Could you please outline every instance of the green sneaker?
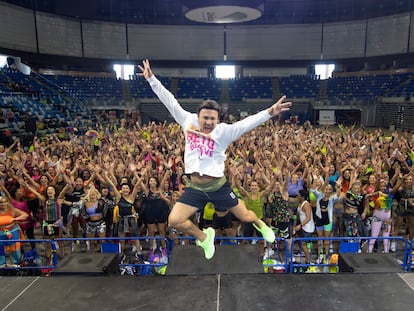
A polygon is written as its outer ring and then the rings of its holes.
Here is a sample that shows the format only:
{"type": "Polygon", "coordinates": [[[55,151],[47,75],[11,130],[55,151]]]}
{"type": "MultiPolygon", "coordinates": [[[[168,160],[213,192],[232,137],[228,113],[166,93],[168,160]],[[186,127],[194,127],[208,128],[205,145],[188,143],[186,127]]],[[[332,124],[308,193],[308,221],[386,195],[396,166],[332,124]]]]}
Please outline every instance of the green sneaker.
{"type": "Polygon", "coordinates": [[[259,220],[263,226],[260,228],[253,223],[254,228],[260,232],[265,240],[269,243],[273,243],[275,240],[275,235],[272,229],[266,225],[263,221],[259,220]]]}
{"type": "Polygon", "coordinates": [[[215,243],[214,245],[215,239],[215,231],[213,228],[209,227],[209,228],[203,230],[203,232],[207,235],[205,240],[202,242],[198,240],[196,240],[196,245],[202,247],[204,251],[205,255],[205,258],[209,260],[210,259],[214,256],[215,250],[215,243]]]}

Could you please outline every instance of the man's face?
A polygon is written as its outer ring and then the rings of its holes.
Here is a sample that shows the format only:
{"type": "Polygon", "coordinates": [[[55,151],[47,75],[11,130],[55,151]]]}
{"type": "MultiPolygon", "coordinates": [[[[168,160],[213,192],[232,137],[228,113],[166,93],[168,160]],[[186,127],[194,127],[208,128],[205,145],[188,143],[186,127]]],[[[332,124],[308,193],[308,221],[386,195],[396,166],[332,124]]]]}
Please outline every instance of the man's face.
{"type": "Polygon", "coordinates": [[[75,182],[75,186],[78,190],[79,189],[83,188],[83,181],[82,179],[78,177],[79,178],[76,178],[75,182]]]}
{"type": "Polygon", "coordinates": [[[200,130],[202,133],[207,134],[211,133],[216,126],[219,120],[218,115],[218,111],[217,111],[213,109],[201,109],[198,114],[200,130]]]}

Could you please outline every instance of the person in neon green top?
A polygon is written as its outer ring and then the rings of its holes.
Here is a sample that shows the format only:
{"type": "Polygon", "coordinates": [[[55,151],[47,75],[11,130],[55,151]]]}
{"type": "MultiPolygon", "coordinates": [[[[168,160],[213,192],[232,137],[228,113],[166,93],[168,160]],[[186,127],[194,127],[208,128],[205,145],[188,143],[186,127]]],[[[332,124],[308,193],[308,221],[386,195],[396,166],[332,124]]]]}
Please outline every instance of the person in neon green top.
{"type": "MultiPolygon", "coordinates": [[[[250,190],[248,191],[243,187],[239,179],[236,179],[236,183],[237,187],[244,198],[247,209],[253,211],[256,215],[258,219],[263,219],[263,207],[265,203],[266,198],[272,189],[274,185],[275,180],[273,177],[271,182],[265,190],[260,191],[257,180],[253,180],[250,184],[250,190]]],[[[261,236],[260,232],[257,231],[251,223],[243,223],[243,236],[246,237],[261,236]]],[[[264,253],[264,243],[260,243],[260,249],[261,253],[264,253]]]]}
{"type": "Polygon", "coordinates": [[[214,204],[211,202],[209,202],[204,206],[203,211],[200,217],[200,222],[199,224],[200,228],[205,228],[212,227],[213,219],[215,211],[214,204]]]}

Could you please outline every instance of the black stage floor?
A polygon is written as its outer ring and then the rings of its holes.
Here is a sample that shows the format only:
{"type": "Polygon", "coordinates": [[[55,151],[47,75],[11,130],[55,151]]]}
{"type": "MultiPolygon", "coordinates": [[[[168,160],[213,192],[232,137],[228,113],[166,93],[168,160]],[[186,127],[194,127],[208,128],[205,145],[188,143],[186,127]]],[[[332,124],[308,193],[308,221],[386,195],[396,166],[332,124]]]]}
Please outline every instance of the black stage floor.
{"type": "Polygon", "coordinates": [[[111,310],[175,310],[186,311],[201,310],[205,311],[232,310],[348,310],[376,310],[412,310],[414,303],[414,274],[351,274],[265,274],[177,276],[101,276],[11,277],[0,277],[0,310],[63,310],[111,310]]]}
{"type": "MultiPolygon", "coordinates": [[[[173,248],[166,276],[122,276],[118,274],[97,276],[53,275],[49,277],[0,277],[0,310],[58,311],[87,310],[107,311],[120,310],[144,310],[215,311],[298,310],[303,311],[348,310],[352,311],[413,310],[414,302],[414,273],[355,273],[319,274],[264,274],[262,262],[258,254],[258,246],[233,247],[229,246],[218,246],[214,258],[209,261],[205,260],[201,249],[194,246],[173,248]]],[[[80,258],[72,268],[79,270],[85,258],[80,258]]]]}
{"type": "Polygon", "coordinates": [[[183,246],[175,246],[172,252],[166,272],[167,275],[179,275],[230,274],[257,274],[264,273],[263,263],[259,253],[259,244],[254,245],[241,245],[236,247],[233,245],[217,245],[214,257],[210,260],[205,260],[203,250],[195,245],[183,246]]]}

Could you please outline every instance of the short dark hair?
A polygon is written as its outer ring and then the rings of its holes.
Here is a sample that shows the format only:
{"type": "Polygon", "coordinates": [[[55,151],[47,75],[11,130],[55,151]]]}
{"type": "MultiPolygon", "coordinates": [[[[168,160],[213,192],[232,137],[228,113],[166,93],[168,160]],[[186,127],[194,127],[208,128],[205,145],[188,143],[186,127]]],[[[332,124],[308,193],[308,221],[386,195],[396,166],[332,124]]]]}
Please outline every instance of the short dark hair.
{"type": "Polygon", "coordinates": [[[209,109],[218,111],[220,115],[221,108],[219,104],[214,100],[203,100],[199,106],[197,113],[198,113],[203,109],[209,109]]]}
{"type": "Polygon", "coordinates": [[[101,183],[100,190],[105,189],[105,188],[109,190],[110,189],[110,185],[105,183],[103,183],[102,185],[101,183]]]}
{"type": "Polygon", "coordinates": [[[304,197],[306,199],[304,200],[309,200],[309,192],[304,189],[302,189],[298,191],[298,194],[304,197]]]}

